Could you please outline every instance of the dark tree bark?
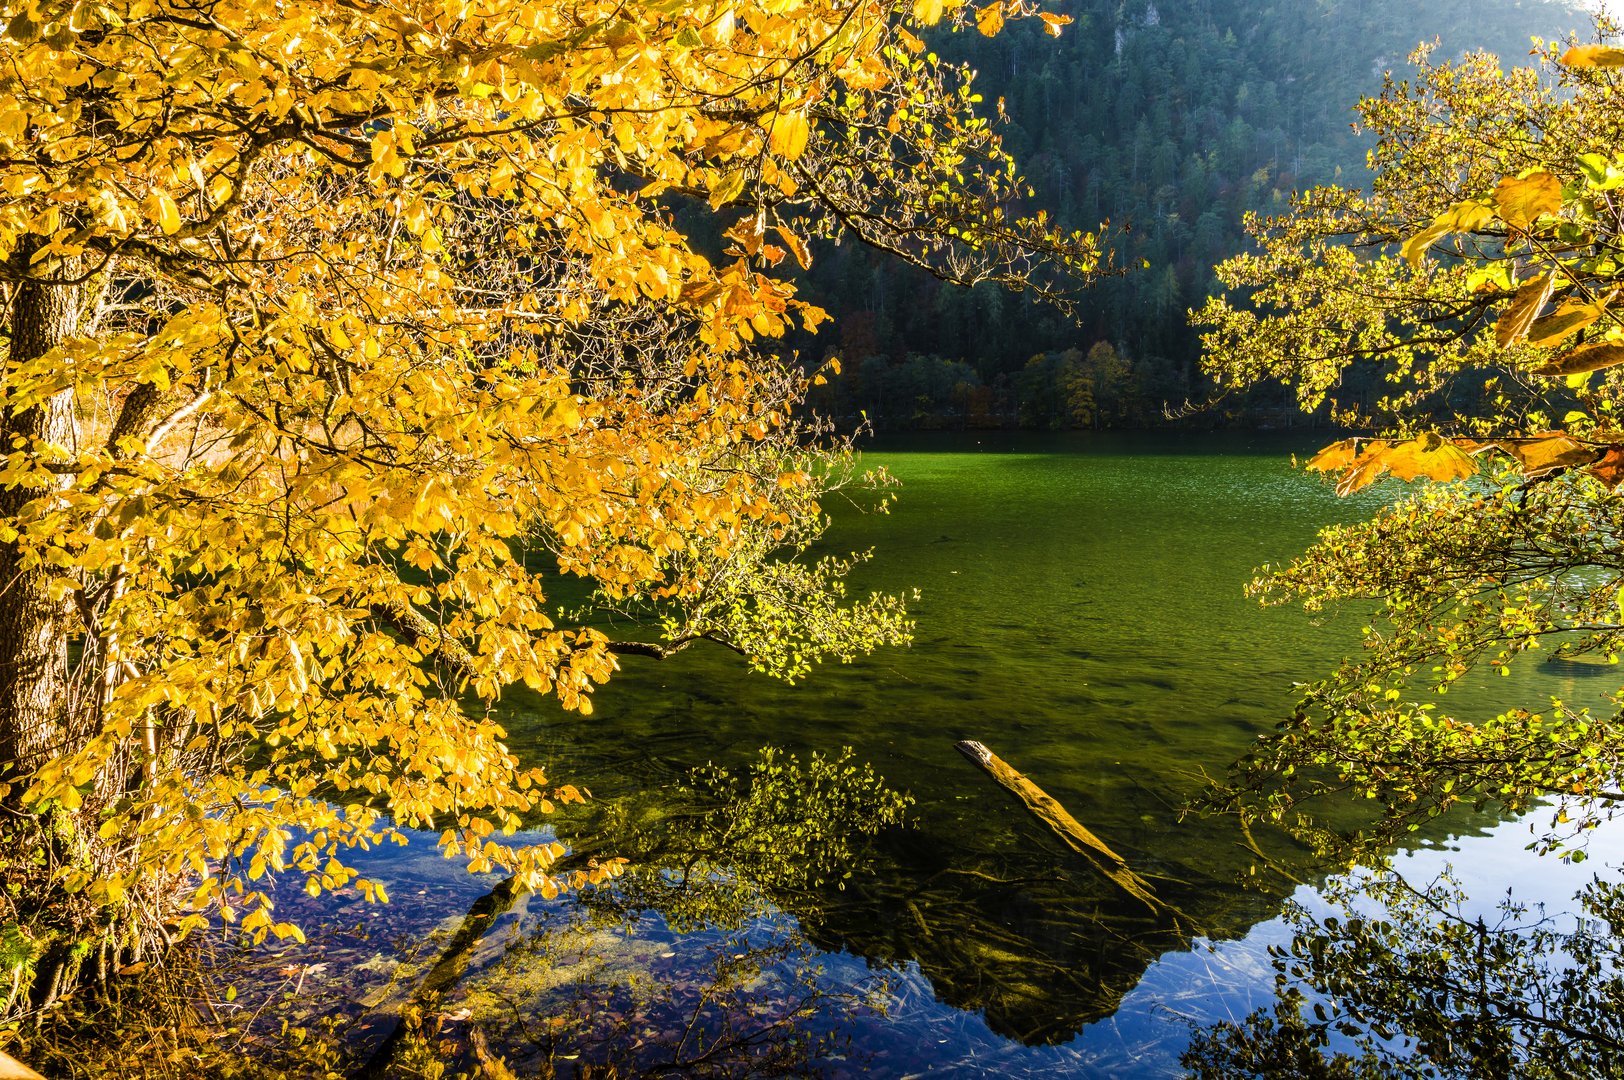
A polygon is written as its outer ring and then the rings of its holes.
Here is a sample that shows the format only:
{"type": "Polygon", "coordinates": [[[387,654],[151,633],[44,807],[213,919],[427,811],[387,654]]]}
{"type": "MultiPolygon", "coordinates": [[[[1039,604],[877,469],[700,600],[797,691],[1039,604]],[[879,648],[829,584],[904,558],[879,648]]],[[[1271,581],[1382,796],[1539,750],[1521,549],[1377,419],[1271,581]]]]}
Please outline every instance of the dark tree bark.
{"type": "MultiPolygon", "coordinates": [[[[0,542],[0,778],[31,772],[52,749],[62,733],[68,688],[69,608],[49,596],[50,568],[23,566],[23,552],[16,542],[0,542]]],[[[44,355],[75,332],[80,312],[79,286],[23,280],[16,288],[9,317],[9,367],[44,355]]],[[[0,404],[0,455],[41,440],[71,446],[75,423],[71,391],[64,391],[37,406],[14,412],[0,404]]],[[[17,517],[24,506],[42,493],[36,489],[0,486],[0,524],[17,517]]]]}

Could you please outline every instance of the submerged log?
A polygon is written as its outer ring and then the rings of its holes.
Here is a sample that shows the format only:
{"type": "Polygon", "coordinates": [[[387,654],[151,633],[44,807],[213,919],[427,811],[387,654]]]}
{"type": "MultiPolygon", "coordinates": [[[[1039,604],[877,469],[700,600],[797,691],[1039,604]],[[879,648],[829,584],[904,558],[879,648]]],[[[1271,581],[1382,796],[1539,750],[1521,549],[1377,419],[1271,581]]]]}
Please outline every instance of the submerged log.
{"type": "Polygon", "coordinates": [[[415,1011],[420,1018],[429,1016],[466,971],[477,947],[499,918],[511,910],[520,897],[514,887],[514,878],[504,879],[474,902],[456,931],[420,984],[408,993],[403,986],[358,1022],[358,1026],[380,1026],[387,1032],[381,1044],[351,1074],[352,1080],[379,1080],[390,1073],[409,1033],[402,1019],[407,1012],[415,1011]]]}
{"type": "Polygon", "coordinates": [[[1152,886],[1130,868],[1125,860],[1079,822],[1056,800],[978,741],[964,740],[955,744],[958,750],[982,768],[997,782],[1017,797],[1031,813],[1046,825],[1069,847],[1089,860],[1100,872],[1123,890],[1158,914],[1165,912],[1178,913],[1157,897],[1152,886]]]}

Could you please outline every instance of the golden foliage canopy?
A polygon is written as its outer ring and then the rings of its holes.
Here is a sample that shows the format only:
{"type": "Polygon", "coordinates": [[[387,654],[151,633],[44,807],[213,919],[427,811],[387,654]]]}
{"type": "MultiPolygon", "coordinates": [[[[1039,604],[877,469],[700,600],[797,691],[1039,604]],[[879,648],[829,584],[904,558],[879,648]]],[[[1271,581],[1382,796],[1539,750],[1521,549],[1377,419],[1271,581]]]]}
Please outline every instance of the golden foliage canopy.
{"type": "Polygon", "coordinates": [[[1618,193],[1624,186],[1624,52],[1611,45],[1548,45],[1539,66],[1505,71],[1491,55],[1434,65],[1422,49],[1414,82],[1389,81],[1382,95],[1359,106],[1363,122],[1376,137],[1368,193],[1331,187],[1305,193],[1286,215],[1250,223],[1260,247],[1218,268],[1233,295],[1210,300],[1200,312],[1212,373],[1232,386],[1280,378],[1310,411],[1329,401],[1333,416],[1374,436],[1349,438],[1322,450],[1307,466],[1336,475],[1345,495],[1387,476],[1430,482],[1359,523],[1325,529],[1311,550],[1287,566],[1264,569],[1252,590],[1277,602],[1297,600],[1314,610],[1341,602],[1378,602],[1363,656],[1307,690],[1300,712],[1242,766],[1234,795],[1283,821],[1306,797],[1349,789],[1386,806],[1381,822],[1362,839],[1385,843],[1395,830],[1464,800],[1522,810],[1541,797],[1563,800],[1548,843],[1595,822],[1624,796],[1624,748],[1617,715],[1601,719],[1581,703],[1557,700],[1494,712],[1453,710],[1441,693],[1479,666],[1501,671],[1527,653],[1548,649],[1556,662],[1603,674],[1624,649],[1624,419],[1624,235],[1618,193]]]}
{"type": "Polygon", "coordinates": [[[822,532],[819,496],[848,477],[794,416],[804,378],[766,347],[793,327],[814,330],[828,315],[799,297],[784,260],[806,265],[816,239],[856,238],[967,284],[989,279],[1047,294],[1096,270],[1096,241],[1017,214],[1023,184],[974,105],[967,73],[938,61],[906,27],[947,18],[989,33],[1027,8],[827,0],[31,0],[13,6],[0,43],[0,268],[10,307],[0,423],[0,626],[23,627],[0,662],[0,763],[10,762],[11,797],[82,823],[65,882],[107,902],[162,881],[190,881],[196,912],[212,906],[252,931],[287,933],[256,884],[270,871],[297,866],[315,891],[351,881],[342,852],[407,826],[441,828],[446,851],[549,892],[557,848],[506,841],[527,814],[562,796],[512,755],[489,706],[520,684],[584,713],[623,650],[663,655],[694,639],[718,639],[782,675],[907,634],[894,599],[843,600],[840,562],[808,566],[791,558],[822,532]],[[664,641],[623,643],[559,615],[552,585],[560,574],[585,577],[602,603],[662,620],[664,641]],[[716,219],[726,247],[708,256],[675,223],[684,201],[716,219]]]}

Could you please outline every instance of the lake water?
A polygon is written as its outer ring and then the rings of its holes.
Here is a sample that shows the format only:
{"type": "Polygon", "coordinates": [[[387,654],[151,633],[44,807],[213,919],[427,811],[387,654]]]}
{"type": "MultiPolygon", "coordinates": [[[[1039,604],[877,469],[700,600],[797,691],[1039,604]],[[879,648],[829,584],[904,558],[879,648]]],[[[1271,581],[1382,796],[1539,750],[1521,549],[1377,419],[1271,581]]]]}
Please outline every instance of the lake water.
{"type": "MultiPolygon", "coordinates": [[[[1179,809],[1293,706],[1292,688],[1358,647],[1359,611],[1314,621],[1296,609],[1261,609],[1241,592],[1255,567],[1299,553],[1323,523],[1367,514],[1382,494],[1343,502],[1288,458],[1314,448],[1312,438],[1148,437],[1021,439],[962,436],[870,452],[904,484],[895,511],[882,517],[839,513],[830,547],[875,550],[858,587],[919,590],[915,645],[820,671],[793,688],[747,674],[732,654],[694,650],[661,664],[631,659],[585,718],[526,699],[509,702],[510,741],[554,778],[590,787],[593,806],[547,823],[569,842],[614,854],[618,837],[648,860],[618,898],[503,904],[454,969],[442,1002],[447,1028],[475,1023],[515,1066],[569,1071],[585,1062],[616,1061],[627,1073],[676,1069],[748,1076],[803,1066],[829,1075],[1170,1076],[1193,1028],[1244,1015],[1273,996],[1266,947],[1290,936],[1279,915],[1288,896],[1310,905],[1324,873],[1283,833],[1255,837],[1284,871],[1261,869],[1231,818],[1181,818],[1179,809]],[[698,765],[745,769],[766,744],[803,756],[847,748],[914,800],[907,827],[886,829],[843,861],[843,887],[732,870],[709,852],[683,854],[694,804],[673,794],[698,765]],[[1158,918],[1075,854],[953,747],[975,738],[1030,777],[1129,862],[1185,919],[1158,918]]],[[[489,882],[467,877],[417,843],[367,867],[395,896],[391,907],[288,905],[368,933],[336,932],[323,947],[342,959],[312,974],[366,1033],[380,1030],[489,882]]],[[[1512,880],[1539,878],[1542,899],[1561,904],[1588,875],[1550,863],[1533,875],[1525,825],[1463,815],[1420,837],[1407,865],[1429,871],[1454,860],[1490,904],[1512,880]]],[[[1497,693],[1594,695],[1585,685],[1535,672],[1496,683],[1497,693]]]]}

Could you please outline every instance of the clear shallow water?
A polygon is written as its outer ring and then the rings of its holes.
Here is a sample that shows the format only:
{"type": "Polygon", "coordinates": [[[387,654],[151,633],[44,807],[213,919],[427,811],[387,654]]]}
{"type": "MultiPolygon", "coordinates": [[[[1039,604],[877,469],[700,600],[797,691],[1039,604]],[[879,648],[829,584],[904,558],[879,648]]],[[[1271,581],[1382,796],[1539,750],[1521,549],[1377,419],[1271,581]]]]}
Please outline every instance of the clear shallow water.
{"type": "MultiPolygon", "coordinates": [[[[1265,948],[1289,934],[1277,916],[1288,896],[1312,905],[1314,891],[1271,873],[1247,875],[1253,860],[1229,819],[1179,819],[1179,807],[1292,707],[1291,682],[1312,678],[1358,645],[1358,612],[1312,623],[1300,610],[1260,608],[1241,593],[1256,566],[1300,552],[1321,524],[1367,513],[1378,496],[1350,504],[1290,465],[1289,453],[1314,449],[1310,439],[1126,437],[969,444],[963,438],[871,452],[905,484],[896,511],[882,518],[840,514],[830,547],[876,550],[859,587],[920,590],[915,646],[825,670],[793,689],[745,673],[731,654],[691,652],[662,664],[629,660],[586,719],[523,698],[510,702],[510,741],[554,777],[592,788],[594,807],[551,822],[563,836],[613,852],[606,821],[658,821],[680,779],[707,761],[743,768],[764,744],[829,754],[847,746],[915,800],[911,828],[885,831],[868,847],[844,889],[764,889],[753,906],[698,932],[678,933],[661,905],[520,904],[502,913],[448,996],[522,1060],[569,1062],[620,1055],[642,1069],[728,1043],[727,1024],[743,1022],[739,1054],[770,1046],[833,1075],[1155,1075],[1171,1073],[1191,1026],[1242,1016],[1273,993],[1265,948]],[[1175,927],[1122,894],[953,749],[961,738],[979,739],[1046,790],[1125,858],[1195,925],[1175,927]],[[588,1036],[580,1047],[545,1015],[573,1009],[588,1036]],[[723,960],[739,968],[723,992],[705,980],[723,960]]],[[[416,846],[371,868],[396,897],[393,908],[336,912],[372,928],[364,943],[343,939],[373,974],[322,972],[334,991],[383,1002],[424,967],[394,967],[442,919],[444,933],[488,887],[416,846]]],[[[1551,886],[1535,900],[1565,901],[1566,877],[1528,869],[1523,826],[1461,817],[1427,837],[1496,900],[1513,879],[1551,886]]],[[[1491,687],[1526,704],[1543,692],[1583,696],[1598,680],[1532,672],[1491,687]]],[[[1281,835],[1258,835],[1270,854],[1314,881],[1306,856],[1281,835]]]]}

